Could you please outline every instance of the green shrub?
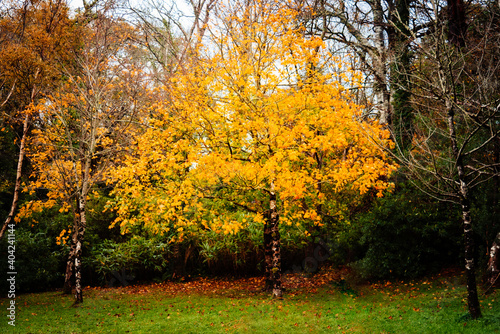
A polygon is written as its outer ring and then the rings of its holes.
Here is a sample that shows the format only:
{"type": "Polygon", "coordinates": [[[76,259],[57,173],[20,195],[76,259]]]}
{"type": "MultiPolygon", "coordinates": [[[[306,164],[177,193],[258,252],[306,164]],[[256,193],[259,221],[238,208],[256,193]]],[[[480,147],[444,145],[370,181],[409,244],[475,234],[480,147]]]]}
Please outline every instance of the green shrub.
{"type": "Polygon", "coordinates": [[[261,223],[250,222],[245,228],[234,234],[228,234],[218,233],[211,230],[201,231],[195,246],[199,249],[199,255],[201,260],[211,274],[215,275],[234,274],[244,274],[255,273],[259,263],[263,257],[263,227],[261,223]]]}
{"type": "Polygon", "coordinates": [[[500,179],[493,179],[476,188],[472,194],[473,198],[471,205],[471,216],[473,228],[476,236],[476,247],[477,267],[481,273],[487,266],[490,248],[498,232],[500,232],[500,193],[499,189],[500,179]]]}
{"type": "MultiPolygon", "coordinates": [[[[17,272],[16,279],[16,293],[27,292],[44,291],[62,286],[65,261],[65,252],[64,248],[56,244],[56,230],[45,222],[41,222],[32,227],[28,227],[20,225],[15,228],[15,271],[17,272]]],[[[8,246],[6,237],[0,241],[0,255],[3,259],[7,259],[7,252],[8,246]]],[[[2,260],[0,263],[0,270],[3,276],[9,271],[7,267],[7,261],[2,260]]],[[[1,279],[0,288],[5,292],[6,279],[1,279]]]]}
{"type": "Polygon", "coordinates": [[[357,269],[364,278],[413,278],[430,272],[434,272],[445,266],[458,264],[461,257],[461,218],[456,208],[451,204],[434,201],[419,193],[417,189],[407,186],[401,186],[396,192],[376,201],[369,211],[358,215],[355,224],[360,237],[359,243],[366,251],[362,259],[352,264],[353,268],[357,269]]]}
{"type": "Polygon", "coordinates": [[[99,275],[101,282],[108,285],[130,283],[133,279],[143,280],[166,274],[164,272],[168,265],[168,256],[170,252],[168,244],[155,238],[150,239],[140,236],[134,236],[130,240],[120,243],[110,240],[105,240],[101,243],[93,247],[89,259],[90,267],[99,275]]]}

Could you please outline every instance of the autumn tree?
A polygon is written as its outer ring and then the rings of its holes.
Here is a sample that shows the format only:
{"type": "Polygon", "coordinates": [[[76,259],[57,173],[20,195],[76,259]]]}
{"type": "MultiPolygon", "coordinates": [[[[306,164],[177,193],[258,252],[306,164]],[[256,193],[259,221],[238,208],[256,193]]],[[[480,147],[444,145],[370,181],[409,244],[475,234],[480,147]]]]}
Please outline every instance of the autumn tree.
{"type": "MultiPolygon", "coordinates": [[[[185,71],[172,78],[166,88],[171,99],[156,106],[154,117],[146,122],[149,126],[145,134],[137,138],[137,150],[116,173],[117,183],[115,208],[120,215],[119,221],[124,230],[143,224],[160,233],[174,229],[180,239],[200,229],[212,229],[227,233],[237,233],[246,222],[236,219],[222,207],[207,206],[206,199],[227,202],[249,213],[249,219],[262,222],[265,228],[265,240],[271,253],[267,260],[267,272],[274,296],[282,296],[279,224],[300,225],[306,221],[321,225],[321,218],[316,208],[327,199],[322,189],[329,187],[333,192],[348,188],[363,193],[373,187],[380,193],[390,185],[385,180],[394,168],[371,141],[359,134],[360,107],[351,102],[348,90],[326,70],[325,61],[330,55],[325,52],[321,39],[304,37],[303,27],[297,23],[297,12],[282,4],[259,2],[221,4],[215,9],[216,17],[209,27],[210,40],[197,60],[185,71]],[[323,168],[317,168],[319,159],[323,168]]],[[[375,123],[364,123],[377,134],[379,139],[389,145],[387,132],[375,123]]],[[[342,75],[344,81],[355,86],[356,74],[347,72],[342,75]]],[[[340,67],[344,66],[339,59],[329,58],[340,67]]]]}
{"type": "MultiPolygon", "coordinates": [[[[48,190],[46,201],[31,201],[22,210],[20,216],[28,215],[32,212],[59,204],[63,211],[73,210],[75,218],[73,225],[68,227],[71,238],[71,247],[66,275],[66,284],[74,270],[75,282],[75,303],[83,302],[81,268],[82,244],[87,224],[87,202],[94,185],[105,180],[105,174],[108,168],[117,161],[127,145],[127,131],[143,105],[143,97],[148,91],[138,64],[131,61],[135,47],[131,42],[134,31],[126,22],[112,18],[113,7],[99,6],[94,9],[94,18],[86,24],[84,31],[84,43],[80,50],[75,51],[75,68],[70,72],[62,72],[67,78],[64,83],[37,105],[35,110],[43,121],[33,132],[30,142],[29,155],[33,165],[33,174],[30,189],[44,188],[48,190]]],[[[67,232],[63,230],[61,237],[67,232]]]]}
{"type": "Polygon", "coordinates": [[[33,120],[38,118],[34,114],[34,107],[45,93],[49,92],[60,83],[60,66],[71,66],[71,56],[70,52],[79,42],[78,28],[73,24],[69,17],[69,9],[65,0],[48,0],[46,1],[6,1],[1,4],[0,31],[0,115],[4,130],[13,134],[19,147],[17,162],[16,174],[12,191],[13,195],[9,213],[1,228],[0,237],[2,237],[8,224],[12,222],[20,195],[22,171],[25,154],[26,142],[33,120]]]}

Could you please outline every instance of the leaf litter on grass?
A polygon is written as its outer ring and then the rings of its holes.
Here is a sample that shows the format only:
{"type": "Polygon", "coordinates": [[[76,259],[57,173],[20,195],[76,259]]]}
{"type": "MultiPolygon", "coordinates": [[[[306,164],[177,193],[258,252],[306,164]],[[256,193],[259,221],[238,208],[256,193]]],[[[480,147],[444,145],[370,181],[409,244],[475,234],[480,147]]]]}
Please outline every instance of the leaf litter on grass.
{"type": "MultiPolygon", "coordinates": [[[[489,314],[500,309],[495,292],[481,298],[486,319],[474,322],[462,317],[466,312],[466,305],[462,300],[465,296],[465,288],[456,278],[461,272],[448,276],[440,275],[425,280],[376,282],[371,284],[357,285],[352,283],[347,268],[324,268],[315,275],[296,273],[284,276],[285,297],[281,300],[273,299],[263,289],[264,277],[234,278],[198,278],[183,282],[169,282],[113,288],[85,288],[86,300],[79,309],[70,309],[71,296],[63,297],[58,293],[51,293],[20,296],[19,303],[27,323],[16,328],[18,333],[45,333],[57,331],[80,333],[100,333],[128,331],[141,333],[170,332],[174,329],[183,328],[180,333],[219,333],[223,332],[282,333],[332,332],[337,333],[481,333],[485,331],[495,333],[494,328],[500,328],[499,319],[489,314]]],[[[3,308],[5,300],[0,300],[3,308]]]]}

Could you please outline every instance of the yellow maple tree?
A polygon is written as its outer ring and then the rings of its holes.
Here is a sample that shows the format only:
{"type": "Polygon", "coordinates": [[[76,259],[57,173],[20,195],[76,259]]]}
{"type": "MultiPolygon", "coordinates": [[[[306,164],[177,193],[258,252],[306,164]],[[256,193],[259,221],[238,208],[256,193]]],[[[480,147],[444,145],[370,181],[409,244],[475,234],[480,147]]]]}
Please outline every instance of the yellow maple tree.
{"type": "MultiPolygon", "coordinates": [[[[287,5],[274,2],[254,1],[248,4],[219,4],[218,15],[209,28],[210,38],[190,66],[173,77],[165,88],[169,98],[154,107],[153,117],[144,122],[150,127],[137,140],[137,150],[117,172],[119,181],[115,190],[118,200],[114,205],[120,216],[118,220],[125,231],[135,224],[143,224],[158,232],[175,231],[179,240],[202,229],[218,230],[223,233],[237,233],[246,223],[235,218],[221,206],[206,205],[205,199],[226,201],[251,213],[253,221],[262,221],[272,236],[269,246],[275,254],[266,260],[274,295],[281,296],[278,222],[290,225],[305,223],[320,224],[322,212],[317,208],[327,200],[324,189],[334,192],[349,189],[364,194],[370,189],[377,189],[378,195],[391,186],[386,180],[395,167],[381,151],[360,132],[362,107],[354,104],[347,88],[357,85],[357,74],[352,71],[343,75],[343,84],[327,70],[326,64],[346,64],[326,53],[321,39],[306,37],[295,12],[287,5]]],[[[369,127],[383,145],[390,145],[389,134],[375,122],[364,122],[363,127],[369,127]]]]}

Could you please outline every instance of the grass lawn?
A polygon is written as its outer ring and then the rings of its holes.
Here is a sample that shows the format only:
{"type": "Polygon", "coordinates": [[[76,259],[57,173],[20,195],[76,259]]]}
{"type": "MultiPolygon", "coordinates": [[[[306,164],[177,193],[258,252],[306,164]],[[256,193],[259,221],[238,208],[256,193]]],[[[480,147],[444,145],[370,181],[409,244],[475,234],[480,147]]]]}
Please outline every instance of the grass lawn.
{"type": "Polygon", "coordinates": [[[167,283],[116,288],[87,288],[84,293],[84,304],[72,308],[72,296],[62,296],[60,292],[53,292],[21,295],[16,298],[16,327],[9,326],[5,315],[9,300],[0,298],[0,307],[4,315],[0,325],[0,333],[244,333],[466,333],[500,333],[500,304],[497,291],[485,296],[481,292],[481,304],[484,317],[476,321],[468,319],[465,300],[466,292],[459,275],[441,275],[425,280],[406,282],[389,282],[351,287],[342,281],[339,272],[321,272],[310,279],[299,275],[288,276],[286,294],[282,300],[273,299],[260,290],[263,285],[263,278],[252,278],[233,280],[197,279],[187,283],[167,283]]]}

